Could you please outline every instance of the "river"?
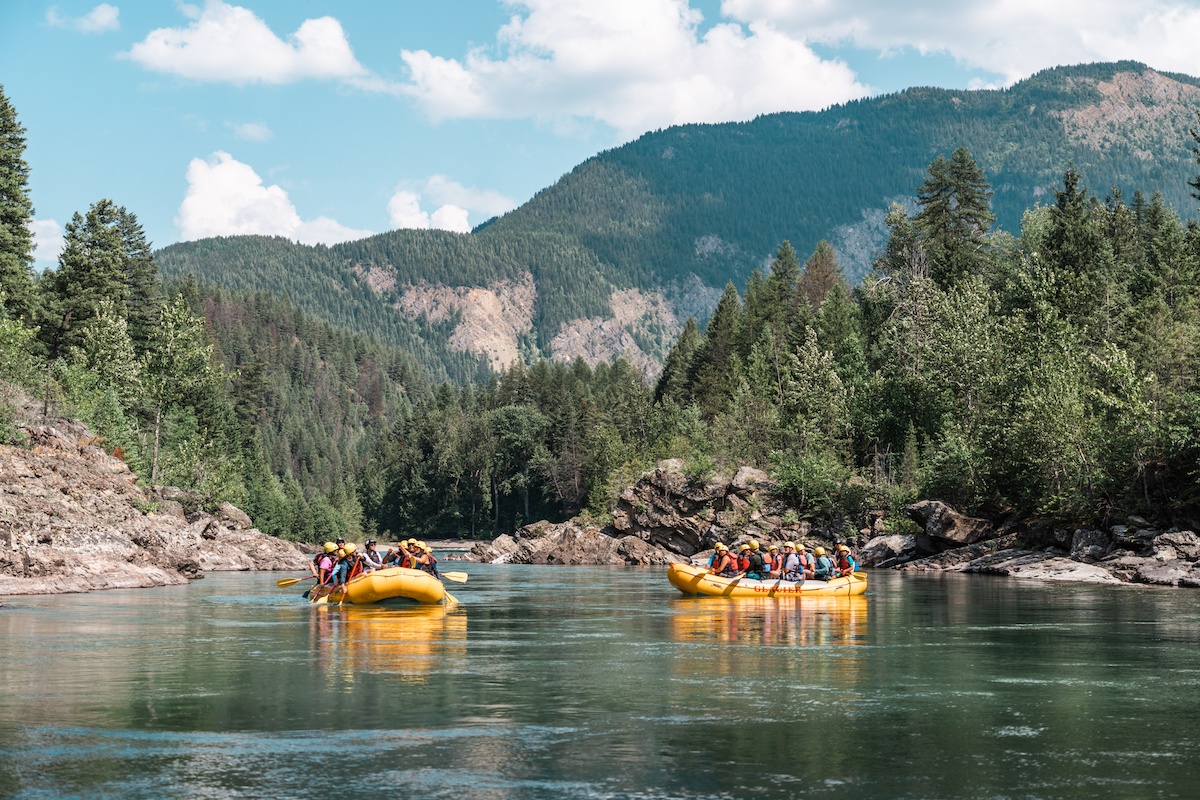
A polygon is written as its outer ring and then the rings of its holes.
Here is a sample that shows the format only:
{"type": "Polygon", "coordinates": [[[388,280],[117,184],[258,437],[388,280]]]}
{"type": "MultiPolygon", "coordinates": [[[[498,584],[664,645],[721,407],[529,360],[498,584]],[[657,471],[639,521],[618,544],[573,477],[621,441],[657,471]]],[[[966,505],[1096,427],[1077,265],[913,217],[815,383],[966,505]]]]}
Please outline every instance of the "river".
{"type": "Polygon", "coordinates": [[[583,798],[1190,798],[1200,795],[1200,609],[1194,592],[1122,587],[1023,583],[999,578],[873,573],[868,595],[856,599],[686,599],[666,583],[664,570],[458,565],[472,574],[467,585],[447,584],[461,602],[453,608],[311,607],[270,573],[218,574],[182,587],[6,599],[1,611],[0,796],[16,798],[583,798]]]}

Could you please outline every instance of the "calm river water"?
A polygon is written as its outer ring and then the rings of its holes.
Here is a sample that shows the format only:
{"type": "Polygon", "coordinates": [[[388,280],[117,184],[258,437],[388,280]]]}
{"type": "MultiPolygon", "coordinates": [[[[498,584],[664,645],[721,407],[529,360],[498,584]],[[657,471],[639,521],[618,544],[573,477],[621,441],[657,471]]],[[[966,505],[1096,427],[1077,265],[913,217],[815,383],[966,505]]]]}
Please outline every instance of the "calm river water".
{"type": "Polygon", "coordinates": [[[311,607],[270,573],[215,575],[185,587],[9,599],[0,611],[0,796],[20,798],[696,798],[1193,798],[1200,795],[1200,594],[1146,589],[1029,584],[993,578],[917,577],[875,572],[866,597],[824,600],[686,599],[668,585],[662,570],[467,565],[469,584],[448,584],[462,603],[454,608],[311,607]]]}

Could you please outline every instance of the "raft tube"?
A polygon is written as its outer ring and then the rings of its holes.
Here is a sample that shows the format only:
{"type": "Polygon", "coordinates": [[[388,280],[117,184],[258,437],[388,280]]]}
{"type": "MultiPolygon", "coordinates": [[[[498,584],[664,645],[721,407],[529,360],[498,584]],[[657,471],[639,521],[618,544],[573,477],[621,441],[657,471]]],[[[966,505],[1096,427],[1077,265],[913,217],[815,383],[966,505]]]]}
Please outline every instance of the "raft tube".
{"type": "Polygon", "coordinates": [[[850,576],[835,578],[829,581],[809,580],[799,583],[780,580],[754,580],[746,578],[728,578],[708,573],[707,569],[680,562],[670,564],[667,577],[673,585],[686,595],[698,595],[737,598],[762,597],[841,596],[861,595],[867,590],[867,574],[857,571],[850,576]]]}
{"type": "Polygon", "coordinates": [[[343,587],[313,589],[316,596],[313,602],[346,603],[365,605],[395,598],[405,598],[426,604],[441,603],[445,597],[445,589],[440,580],[423,571],[398,567],[391,567],[365,573],[354,578],[343,587]]]}

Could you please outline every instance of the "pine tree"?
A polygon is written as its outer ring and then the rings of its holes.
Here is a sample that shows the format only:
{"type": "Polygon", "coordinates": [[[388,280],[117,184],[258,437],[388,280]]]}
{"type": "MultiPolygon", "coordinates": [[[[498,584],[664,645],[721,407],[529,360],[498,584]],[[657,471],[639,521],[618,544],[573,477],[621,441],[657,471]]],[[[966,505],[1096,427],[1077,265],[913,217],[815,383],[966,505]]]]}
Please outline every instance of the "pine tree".
{"type": "Polygon", "coordinates": [[[924,183],[918,192],[918,204],[921,209],[914,221],[929,256],[930,275],[940,287],[947,287],[966,275],[977,274],[983,269],[986,239],[991,223],[996,219],[990,210],[991,188],[979,167],[965,148],[957,148],[949,160],[940,155],[931,163],[924,183]]]}
{"type": "Polygon", "coordinates": [[[736,288],[730,282],[726,288],[709,323],[704,339],[692,361],[688,384],[690,394],[696,401],[705,419],[711,419],[726,408],[737,385],[740,373],[740,360],[737,354],[737,345],[740,337],[742,309],[736,288]]]}
{"type": "Polygon", "coordinates": [[[803,273],[799,281],[799,291],[814,313],[819,310],[826,297],[835,286],[844,282],[834,249],[826,240],[820,240],[805,265],[803,273]]]}
{"type": "Polygon", "coordinates": [[[699,328],[693,317],[689,317],[679,337],[668,353],[663,366],[663,370],[656,385],[654,399],[656,403],[668,399],[682,406],[690,399],[687,391],[689,374],[693,359],[701,343],[699,328]]]}
{"type": "Polygon", "coordinates": [[[28,189],[29,168],[24,159],[25,129],[19,122],[14,109],[0,84],[0,289],[3,293],[5,307],[13,318],[27,318],[32,314],[33,294],[32,270],[34,243],[29,226],[33,219],[34,210],[28,189]]]}

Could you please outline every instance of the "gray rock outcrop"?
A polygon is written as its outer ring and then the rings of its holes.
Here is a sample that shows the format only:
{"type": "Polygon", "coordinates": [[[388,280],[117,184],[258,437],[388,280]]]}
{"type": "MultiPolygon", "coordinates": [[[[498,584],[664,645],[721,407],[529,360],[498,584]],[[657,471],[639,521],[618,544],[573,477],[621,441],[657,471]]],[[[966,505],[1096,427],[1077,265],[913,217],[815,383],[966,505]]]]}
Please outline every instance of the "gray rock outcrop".
{"type": "Polygon", "coordinates": [[[136,477],[122,460],[107,454],[83,425],[68,420],[49,425],[26,425],[31,448],[0,445],[0,595],[54,593],[181,584],[207,570],[303,569],[309,558],[295,545],[253,530],[248,516],[232,505],[222,510],[220,519],[203,513],[187,520],[177,499],[158,499],[136,484],[136,477]]]}

